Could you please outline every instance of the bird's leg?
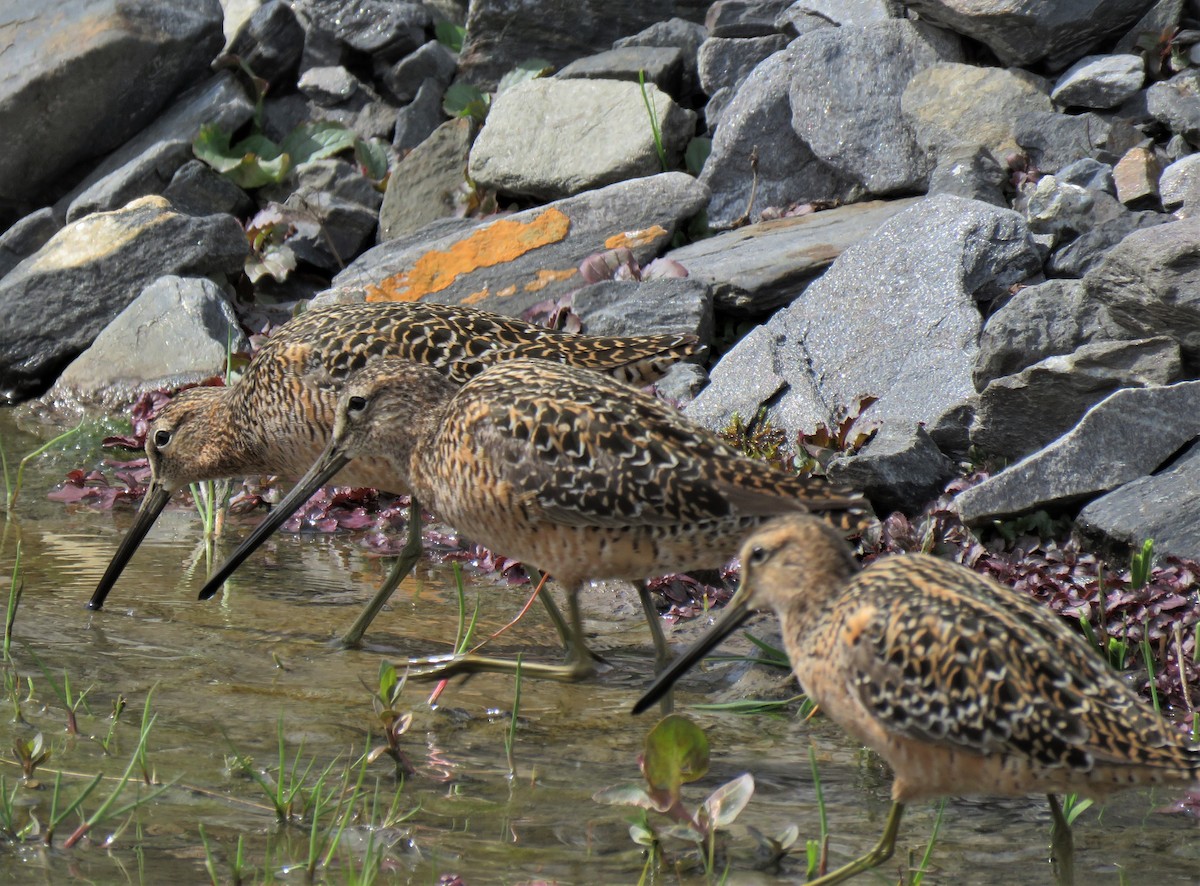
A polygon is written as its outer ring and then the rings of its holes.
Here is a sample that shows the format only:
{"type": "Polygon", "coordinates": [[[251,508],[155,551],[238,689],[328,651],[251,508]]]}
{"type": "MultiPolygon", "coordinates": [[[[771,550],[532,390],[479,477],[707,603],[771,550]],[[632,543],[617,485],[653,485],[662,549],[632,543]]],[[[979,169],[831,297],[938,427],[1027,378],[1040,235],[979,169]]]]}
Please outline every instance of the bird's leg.
{"type": "Polygon", "coordinates": [[[1074,886],[1074,854],[1072,830],[1063,813],[1058,797],[1052,793],[1047,796],[1050,805],[1052,817],[1052,860],[1057,886],[1074,886]]]}
{"type": "Polygon", "coordinates": [[[889,859],[893,855],[895,843],[905,804],[894,802],[889,813],[883,834],[874,848],[863,856],[823,876],[808,882],[807,886],[830,886],[830,884],[840,883],[860,873],[878,866],[889,859]]]}
{"type": "MultiPolygon", "coordinates": [[[[579,682],[595,674],[593,657],[584,640],[581,612],[578,599],[579,587],[572,587],[569,592],[568,652],[566,665],[550,665],[522,661],[520,668],[522,676],[566,682],[579,682]]],[[[468,654],[462,655],[435,656],[417,661],[410,661],[409,665],[429,665],[423,669],[410,671],[410,678],[420,680],[436,680],[485,672],[515,674],[517,666],[515,661],[468,654]]]]}
{"type": "Polygon", "coordinates": [[[392,595],[398,585],[412,570],[422,554],[421,509],[417,497],[410,498],[406,543],[394,562],[383,584],[372,598],[346,633],[339,639],[339,645],[343,648],[355,648],[359,647],[366,630],[392,595]]]}
{"type": "MultiPolygon", "coordinates": [[[[644,580],[638,580],[636,584],[647,623],[649,627],[655,651],[655,675],[665,670],[671,660],[669,647],[662,630],[657,610],[650,592],[644,580]]],[[[673,712],[673,692],[669,690],[662,696],[660,703],[661,712],[665,715],[673,712]]]]}

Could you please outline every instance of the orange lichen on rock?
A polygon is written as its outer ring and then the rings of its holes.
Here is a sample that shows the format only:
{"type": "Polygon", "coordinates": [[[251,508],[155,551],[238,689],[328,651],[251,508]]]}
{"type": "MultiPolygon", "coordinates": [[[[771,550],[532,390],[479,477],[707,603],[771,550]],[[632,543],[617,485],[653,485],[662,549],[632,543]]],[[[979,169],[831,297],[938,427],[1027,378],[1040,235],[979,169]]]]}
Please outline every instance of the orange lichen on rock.
{"type": "Polygon", "coordinates": [[[663,238],[668,236],[668,231],[661,226],[655,225],[646,229],[622,232],[606,239],[605,244],[605,249],[632,248],[650,245],[663,238]]]}
{"type": "Polygon", "coordinates": [[[461,275],[514,260],[532,250],[564,239],[570,227],[570,219],[560,210],[550,207],[527,222],[509,218],[498,220],[471,234],[444,251],[431,251],[420,257],[409,271],[395,275],[367,288],[367,301],[417,301],[426,295],[447,289],[461,275]]]}

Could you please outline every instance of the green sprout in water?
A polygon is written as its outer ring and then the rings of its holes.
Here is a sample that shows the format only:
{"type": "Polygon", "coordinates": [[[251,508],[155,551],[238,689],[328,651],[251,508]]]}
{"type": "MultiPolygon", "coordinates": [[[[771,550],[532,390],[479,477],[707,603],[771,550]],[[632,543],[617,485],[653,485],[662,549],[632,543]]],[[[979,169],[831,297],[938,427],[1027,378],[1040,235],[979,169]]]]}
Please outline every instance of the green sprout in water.
{"type": "Polygon", "coordinates": [[[24,472],[27,464],[53,447],[65,441],[80,431],[83,426],[82,418],[78,424],[70,430],[58,435],[25,456],[20,460],[14,477],[10,475],[7,457],[3,445],[0,445],[0,468],[3,472],[5,485],[5,508],[7,513],[11,514],[22,485],[24,472]]]}

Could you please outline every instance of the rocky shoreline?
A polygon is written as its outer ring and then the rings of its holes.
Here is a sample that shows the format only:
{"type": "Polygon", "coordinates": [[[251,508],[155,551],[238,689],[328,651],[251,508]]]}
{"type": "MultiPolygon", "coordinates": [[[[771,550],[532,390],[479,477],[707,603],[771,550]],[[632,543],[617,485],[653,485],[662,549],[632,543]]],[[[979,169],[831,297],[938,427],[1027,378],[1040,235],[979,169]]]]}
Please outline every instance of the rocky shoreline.
{"type": "Polygon", "coordinates": [[[0,129],[17,134],[0,164],[0,387],[12,403],[41,396],[40,408],[118,412],[144,391],[198,381],[223,371],[226,353],[304,300],[427,299],[538,317],[569,311],[587,333],[692,332],[711,345],[710,366],[683,366],[661,386],[694,419],[716,430],[762,412],[789,440],[858,415],[851,432],[867,444],[832,461],[830,475],[864,489],[881,511],[920,512],[967,463],[1006,466],[954,498],[953,509],[972,525],[1048,510],[1078,515],[1078,526],[1102,541],[1132,545],[1152,536],[1160,553],[1200,559],[1198,439],[1200,435],[1200,220],[1200,36],[1195,2],[1031,2],[1025,17],[955,0],[668,3],[534,4],[510,21],[502,4],[452,2],[198,2],[185,9],[167,1],[141,4],[136,22],[119,5],[79,2],[69,16],[40,12],[6,23],[16,49],[0,59],[0,129]]]}

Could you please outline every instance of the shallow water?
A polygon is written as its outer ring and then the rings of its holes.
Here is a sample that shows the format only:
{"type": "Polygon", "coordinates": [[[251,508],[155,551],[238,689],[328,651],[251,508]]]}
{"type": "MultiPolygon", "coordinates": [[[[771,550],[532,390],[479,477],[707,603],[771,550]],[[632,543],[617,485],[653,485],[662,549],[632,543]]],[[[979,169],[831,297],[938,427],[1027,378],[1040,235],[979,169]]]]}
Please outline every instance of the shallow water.
{"type": "MultiPolygon", "coordinates": [[[[44,496],[65,471],[94,456],[74,452],[41,460],[27,472],[17,509],[0,536],[0,587],[6,587],[19,540],[25,592],[15,624],[13,660],[34,688],[15,723],[7,693],[0,691],[0,772],[9,791],[21,776],[10,747],[41,730],[54,752],[37,774],[41,786],[17,789],[19,824],[31,809],[45,828],[55,770],[64,769],[64,793],[73,797],[98,770],[119,777],[135,746],[141,708],[152,690],[148,760],[158,780],[175,784],[148,806],[104,824],[75,848],[62,848],[79,817],[61,824],[49,851],[31,839],[0,854],[0,878],[121,882],[205,881],[203,825],[224,882],[239,834],[245,838],[248,880],[303,880],[307,824],[278,825],[260,787],[226,765],[233,754],[251,758],[256,769],[274,771],[281,723],[289,766],[296,757],[341,773],[380,731],[370,700],[381,659],[445,652],[458,619],[450,567],[426,565],[405,583],[369,632],[365,651],[335,651],[327,642],[346,627],[381,579],[384,561],[367,556],[356,536],[280,536],[250,560],[222,595],[201,604],[195,598],[206,571],[198,518],[191,509],[169,509],[140,549],[100,614],[84,607],[133,512],[126,507],[107,512],[49,502],[44,496]],[[78,737],[65,735],[65,706],[54,690],[66,672],[75,693],[89,688],[78,737]],[[101,745],[116,696],[129,700],[107,757],[101,745]]],[[[511,778],[504,745],[515,684],[511,677],[487,675],[449,687],[436,711],[426,706],[427,686],[409,684],[402,699],[415,718],[401,745],[416,770],[400,785],[388,756],[369,764],[362,784],[412,817],[373,833],[389,844],[381,881],[432,884],[458,875],[464,883],[637,883],[643,858],[628,834],[627,811],[592,801],[597,789],[637,780],[637,755],[654,717],[633,718],[626,713],[651,673],[649,643],[638,609],[626,598],[615,613],[597,592],[594,645],[614,667],[583,688],[524,681],[511,778]]],[[[803,848],[773,872],[756,871],[746,824],[773,835],[795,822],[803,839],[817,835],[818,815],[807,754],[816,748],[836,862],[867,850],[877,839],[887,812],[889,775],[880,763],[819,717],[805,723],[792,713],[782,716],[693,715],[708,731],[714,754],[710,775],[684,792],[696,804],[716,785],[749,770],[758,790],[729,835],[730,883],[791,883],[803,880],[803,848]]],[[[1083,815],[1075,827],[1077,881],[1194,883],[1200,864],[1200,836],[1192,819],[1153,812],[1174,798],[1164,791],[1123,796],[1083,815]]],[[[950,800],[925,883],[1051,883],[1047,853],[1049,819],[1044,797],[1018,801],[950,800]]],[[[492,654],[556,660],[555,636],[539,606],[491,649],[492,654]]],[[[529,591],[469,576],[467,603],[479,599],[481,637],[517,613],[529,591]]],[[[896,882],[911,853],[919,860],[937,815],[934,806],[909,809],[894,860],[861,882],[896,882]]],[[[370,829],[352,824],[322,881],[345,882],[370,829]]],[[[36,445],[0,410],[0,438],[11,457],[36,445]]],[[[680,709],[704,698],[693,679],[676,692],[680,709]]],[[[245,522],[230,525],[217,557],[246,532],[245,522]]],[[[656,882],[703,882],[698,874],[667,871],[656,882]]],[[[105,782],[82,807],[92,813],[116,782],[105,782]]]]}

